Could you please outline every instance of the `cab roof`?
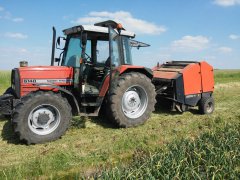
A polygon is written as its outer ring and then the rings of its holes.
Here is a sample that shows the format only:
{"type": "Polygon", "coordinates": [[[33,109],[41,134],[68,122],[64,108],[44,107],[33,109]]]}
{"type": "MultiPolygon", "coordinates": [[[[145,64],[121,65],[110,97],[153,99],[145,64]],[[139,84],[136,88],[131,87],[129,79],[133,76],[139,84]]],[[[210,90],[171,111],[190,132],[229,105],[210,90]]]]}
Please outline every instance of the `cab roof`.
{"type": "MultiPolygon", "coordinates": [[[[68,35],[76,33],[83,31],[90,32],[101,33],[108,34],[108,27],[105,26],[107,25],[103,23],[105,22],[99,22],[101,23],[97,23],[94,25],[82,25],[76,26],[63,30],[63,33],[66,35],[68,35]]],[[[135,34],[133,32],[127,31],[123,29],[122,31],[121,29],[121,35],[126,36],[133,38],[135,37],[135,34]]],[[[108,22],[107,20],[106,22],[108,22]]],[[[114,22],[113,20],[112,22],[114,22]]]]}

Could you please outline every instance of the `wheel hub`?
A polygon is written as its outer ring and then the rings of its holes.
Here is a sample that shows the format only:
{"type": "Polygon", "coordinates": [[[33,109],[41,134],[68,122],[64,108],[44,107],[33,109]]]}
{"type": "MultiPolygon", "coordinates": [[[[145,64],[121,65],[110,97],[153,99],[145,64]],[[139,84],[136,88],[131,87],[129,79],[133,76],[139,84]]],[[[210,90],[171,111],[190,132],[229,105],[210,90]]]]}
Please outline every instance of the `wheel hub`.
{"type": "Polygon", "coordinates": [[[43,127],[41,128],[46,128],[53,120],[54,122],[54,117],[52,112],[50,110],[45,108],[42,108],[38,110],[33,113],[33,124],[36,128],[43,127]]]}
{"type": "Polygon", "coordinates": [[[126,108],[128,110],[133,110],[139,107],[141,102],[140,103],[140,98],[138,94],[139,93],[137,93],[134,91],[129,91],[125,93],[123,98],[124,100],[123,104],[124,108],[126,108]]]}
{"type": "Polygon", "coordinates": [[[57,108],[53,106],[49,105],[42,105],[33,109],[29,115],[28,122],[29,128],[35,133],[39,135],[45,135],[50,133],[54,131],[58,126],[60,122],[60,114],[57,108]]]}
{"type": "Polygon", "coordinates": [[[43,125],[47,123],[50,119],[48,114],[39,114],[38,120],[37,123],[41,125],[43,125]]]}
{"type": "Polygon", "coordinates": [[[210,113],[213,111],[213,104],[210,102],[209,102],[206,107],[207,112],[210,113]]]}
{"type": "Polygon", "coordinates": [[[145,111],[147,107],[148,101],[148,97],[146,91],[140,86],[138,84],[127,89],[123,95],[122,100],[122,109],[124,114],[129,118],[135,119],[136,118],[140,117],[145,111]]]}

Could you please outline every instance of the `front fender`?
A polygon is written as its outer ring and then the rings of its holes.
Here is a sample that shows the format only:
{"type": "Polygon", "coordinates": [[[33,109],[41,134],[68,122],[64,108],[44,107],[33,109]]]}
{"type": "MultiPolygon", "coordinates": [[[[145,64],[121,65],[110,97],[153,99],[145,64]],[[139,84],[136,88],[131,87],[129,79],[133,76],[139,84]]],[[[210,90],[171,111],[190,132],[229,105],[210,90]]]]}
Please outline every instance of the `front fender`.
{"type": "Polygon", "coordinates": [[[51,90],[55,92],[61,91],[59,92],[61,92],[67,96],[67,99],[69,103],[72,107],[74,113],[72,114],[77,115],[80,113],[80,110],[78,102],[74,95],[69,91],[59,86],[57,86],[53,84],[33,84],[36,85],[39,89],[40,90],[51,90]]]}

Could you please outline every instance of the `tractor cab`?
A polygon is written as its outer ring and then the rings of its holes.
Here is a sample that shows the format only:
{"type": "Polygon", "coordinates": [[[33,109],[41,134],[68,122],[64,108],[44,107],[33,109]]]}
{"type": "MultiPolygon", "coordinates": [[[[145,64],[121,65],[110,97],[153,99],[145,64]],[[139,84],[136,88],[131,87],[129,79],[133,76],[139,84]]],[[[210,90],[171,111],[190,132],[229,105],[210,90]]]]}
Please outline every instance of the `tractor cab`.
{"type": "Polygon", "coordinates": [[[60,44],[60,40],[65,39],[65,45],[59,58],[54,59],[61,66],[73,67],[73,83],[74,85],[73,92],[78,99],[80,99],[80,103],[86,113],[86,109],[92,109],[89,111],[97,113],[99,109],[94,108],[96,107],[100,107],[106,93],[111,85],[111,82],[120,74],[119,69],[124,66],[132,66],[131,47],[138,47],[147,46],[149,45],[132,40],[135,36],[135,34],[126,30],[119,24],[113,21],[107,21],[89,25],[82,25],[63,30],[63,32],[66,38],[59,37],[57,41],[57,49],[60,44]]]}
{"type": "Polygon", "coordinates": [[[74,68],[74,87],[82,94],[99,94],[102,87],[104,80],[113,72],[111,71],[122,65],[132,65],[131,51],[131,47],[130,40],[135,37],[135,34],[124,30],[121,28],[117,29],[118,24],[112,21],[106,21],[104,22],[95,24],[94,26],[86,25],[77,26],[67,29],[63,31],[66,36],[65,46],[61,55],[57,60],[61,66],[68,66],[74,68]]]}

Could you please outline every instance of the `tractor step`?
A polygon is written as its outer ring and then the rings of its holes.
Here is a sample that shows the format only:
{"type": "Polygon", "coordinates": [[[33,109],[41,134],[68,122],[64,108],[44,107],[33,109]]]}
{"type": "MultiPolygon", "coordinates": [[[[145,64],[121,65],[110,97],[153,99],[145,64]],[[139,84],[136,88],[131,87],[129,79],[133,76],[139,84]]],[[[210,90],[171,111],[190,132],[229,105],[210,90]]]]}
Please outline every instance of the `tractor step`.
{"type": "Polygon", "coordinates": [[[94,93],[92,94],[81,94],[81,97],[98,97],[99,95],[99,93],[95,93],[97,94],[94,93]]]}
{"type": "Polygon", "coordinates": [[[78,115],[82,116],[89,117],[97,117],[98,115],[98,113],[81,113],[78,115]]]}
{"type": "Polygon", "coordinates": [[[101,105],[101,103],[96,103],[92,102],[90,103],[86,102],[82,102],[81,105],[82,106],[86,107],[90,106],[93,107],[97,107],[101,105]]]}

